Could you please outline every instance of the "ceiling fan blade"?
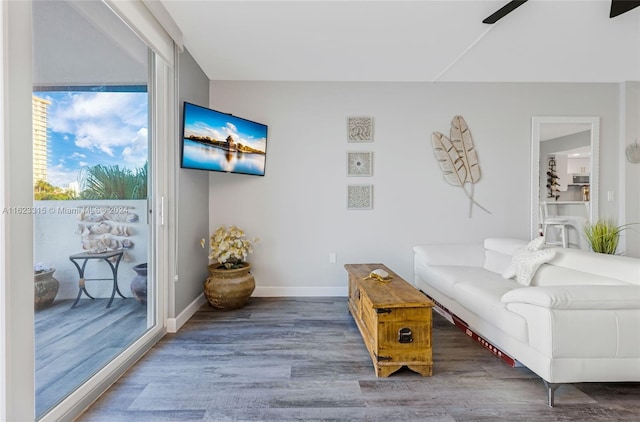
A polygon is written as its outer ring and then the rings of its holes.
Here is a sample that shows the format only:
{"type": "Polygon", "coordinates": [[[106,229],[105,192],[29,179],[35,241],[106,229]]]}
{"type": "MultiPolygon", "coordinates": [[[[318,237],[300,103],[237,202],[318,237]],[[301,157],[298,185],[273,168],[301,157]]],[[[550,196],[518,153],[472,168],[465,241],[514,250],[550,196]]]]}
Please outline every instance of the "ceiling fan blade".
{"type": "Polygon", "coordinates": [[[610,18],[612,18],[627,12],[639,6],[640,6],[640,1],[628,0],[611,0],[610,18]]]}
{"type": "Polygon", "coordinates": [[[488,24],[493,24],[526,2],[528,0],[521,0],[519,1],[511,1],[491,15],[483,20],[482,22],[488,24]]]}

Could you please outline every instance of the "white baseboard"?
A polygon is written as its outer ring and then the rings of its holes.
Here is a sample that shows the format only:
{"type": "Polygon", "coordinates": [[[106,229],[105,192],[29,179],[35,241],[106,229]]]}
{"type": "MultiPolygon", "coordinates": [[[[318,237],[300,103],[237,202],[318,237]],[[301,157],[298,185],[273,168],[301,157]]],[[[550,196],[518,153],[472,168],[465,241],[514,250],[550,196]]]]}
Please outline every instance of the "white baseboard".
{"type": "Polygon", "coordinates": [[[167,318],[167,333],[176,333],[195,313],[201,306],[207,302],[207,300],[202,292],[193,302],[192,302],[175,318],[167,318]]]}
{"type": "Polygon", "coordinates": [[[296,287],[292,286],[272,287],[265,287],[257,286],[252,296],[259,297],[337,297],[346,297],[348,294],[348,290],[347,286],[331,287],[296,287]]]}

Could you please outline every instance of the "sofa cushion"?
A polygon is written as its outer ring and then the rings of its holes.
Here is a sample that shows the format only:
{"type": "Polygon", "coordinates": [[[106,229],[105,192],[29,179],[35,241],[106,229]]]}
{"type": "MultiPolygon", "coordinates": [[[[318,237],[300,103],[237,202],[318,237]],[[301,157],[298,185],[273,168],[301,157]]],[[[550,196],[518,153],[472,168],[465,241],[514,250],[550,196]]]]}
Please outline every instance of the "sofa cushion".
{"type": "Polygon", "coordinates": [[[485,260],[483,268],[498,274],[502,274],[506,270],[510,264],[513,256],[492,250],[485,250],[485,260]]]}
{"type": "Polygon", "coordinates": [[[575,249],[561,248],[554,248],[556,251],[556,257],[549,264],[561,267],[568,268],[599,276],[622,281],[631,284],[640,285],[640,259],[623,256],[610,255],[575,249]]]}
{"type": "Polygon", "coordinates": [[[416,266],[416,275],[425,282],[449,297],[454,298],[455,292],[454,287],[458,282],[468,280],[474,280],[481,283],[496,276],[497,275],[480,267],[446,266],[423,266],[416,266]]]}
{"type": "Polygon", "coordinates": [[[520,287],[514,280],[501,278],[501,276],[493,273],[487,272],[490,275],[480,280],[472,278],[465,278],[455,284],[453,288],[455,292],[453,298],[461,305],[485,320],[490,322],[501,330],[521,341],[528,342],[528,333],[526,321],[522,316],[508,310],[506,304],[501,301],[502,296],[514,289],[520,287]]]}
{"type": "Polygon", "coordinates": [[[517,239],[503,238],[489,238],[484,241],[485,257],[483,268],[496,273],[502,274],[510,264],[512,259],[512,255],[519,249],[527,245],[526,241],[517,239]]]}
{"type": "Polygon", "coordinates": [[[509,238],[487,238],[484,242],[484,247],[485,249],[505,254],[511,256],[519,249],[526,247],[529,242],[525,240],[509,238]]]}
{"type": "Polygon", "coordinates": [[[542,264],[534,276],[530,284],[532,286],[578,285],[629,285],[625,282],[614,278],[600,276],[595,274],[550,264],[542,264]]]}
{"type": "Polygon", "coordinates": [[[610,286],[594,285],[590,286],[572,285],[562,286],[534,287],[514,289],[507,292],[501,298],[501,303],[525,303],[551,309],[581,309],[585,310],[622,309],[635,309],[640,311],[640,287],[632,285],[616,286],[610,286]]]}

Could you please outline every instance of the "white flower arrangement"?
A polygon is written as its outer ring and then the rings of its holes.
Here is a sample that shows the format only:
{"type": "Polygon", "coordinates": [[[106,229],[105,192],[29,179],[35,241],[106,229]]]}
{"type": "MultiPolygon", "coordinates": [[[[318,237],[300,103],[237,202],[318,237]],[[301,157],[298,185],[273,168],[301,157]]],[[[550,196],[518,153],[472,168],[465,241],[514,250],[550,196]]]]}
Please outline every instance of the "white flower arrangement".
{"type": "MultiPolygon", "coordinates": [[[[228,269],[238,268],[242,267],[249,253],[253,253],[253,245],[260,241],[256,237],[252,240],[246,239],[244,231],[236,226],[225,227],[224,225],[217,228],[210,238],[210,250],[209,259],[214,260],[228,269]]],[[[201,245],[204,249],[205,239],[201,239],[201,245]]]]}

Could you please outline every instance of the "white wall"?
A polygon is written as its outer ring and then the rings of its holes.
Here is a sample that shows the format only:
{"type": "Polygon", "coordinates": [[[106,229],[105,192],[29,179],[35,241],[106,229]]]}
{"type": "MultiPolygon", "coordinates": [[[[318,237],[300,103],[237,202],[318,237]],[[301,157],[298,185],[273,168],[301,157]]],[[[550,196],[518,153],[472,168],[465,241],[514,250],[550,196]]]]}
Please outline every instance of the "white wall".
{"type": "MultiPolygon", "coordinates": [[[[262,239],[251,259],[257,284],[256,295],[346,294],[346,274],[342,264],[361,262],[383,262],[405,279],[412,280],[412,246],[421,243],[458,242],[479,242],[487,236],[529,237],[530,199],[530,132],[532,116],[599,116],[601,120],[601,192],[618,187],[618,84],[336,83],[212,81],[210,95],[212,108],[270,125],[265,178],[215,173],[210,174],[210,224],[212,229],[220,224],[236,224],[262,239]],[[463,115],[471,129],[482,171],[482,178],[475,186],[475,200],[491,211],[490,215],[474,207],[472,219],[468,217],[468,201],[461,189],[446,183],[434,158],[430,142],[432,131],[448,134],[451,120],[455,114],[463,115]],[[346,211],[347,184],[370,183],[374,185],[374,210],[346,211]],[[346,152],[359,150],[374,152],[374,176],[369,178],[346,177],[346,152]],[[374,120],[374,143],[346,143],[347,116],[372,116],[374,120]],[[329,252],[337,252],[338,264],[329,263],[329,252]]],[[[617,215],[617,202],[600,204],[601,215],[617,215]]]]}
{"type": "MultiPolygon", "coordinates": [[[[61,284],[55,300],[76,299],[78,292],[78,271],[69,259],[70,255],[84,252],[82,240],[95,239],[105,236],[109,239],[132,242],[133,247],[126,249],[118,268],[118,287],[125,297],[132,297],[130,283],[136,274],[132,267],[149,261],[149,225],[147,219],[147,200],[94,200],[60,201],[44,200],[34,202],[34,206],[39,211],[34,217],[34,261],[56,269],[54,276],[61,284]],[[100,222],[104,222],[112,228],[122,227],[127,229],[128,235],[108,234],[81,234],[84,230],[100,222]],[[101,217],[105,211],[111,212],[114,218],[119,218],[126,221],[101,220],[94,222],[80,219],[78,211],[88,210],[86,217],[101,217]],[[136,214],[138,221],[127,221],[125,216],[136,214]]],[[[85,272],[85,278],[112,278],[112,272],[109,266],[102,260],[89,260],[85,272]]],[[[88,280],[85,287],[93,297],[102,298],[111,297],[113,283],[107,280],[88,280]]],[[[83,261],[77,261],[81,266],[83,261]]],[[[83,294],[82,299],[88,298],[83,294]]]]}
{"type": "Polygon", "coordinates": [[[626,223],[635,223],[630,230],[623,231],[624,242],[621,242],[624,252],[629,255],[640,258],[640,190],[638,186],[640,182],[640,163],[631,163],[627,161],[624,149],[629,145],[640,141],[640,82],[627,82],[621,85],[621,146],[620,150],[621,158],[620,170],[621,174],[621,185],[619,190],[624,193],[619,221],[626,223]]]}
{"type": "MultiPolygon", "coordinates": [[[[208,175],[203,171],[184,169],[178,169],[177,214],[178,233],[177,238],[177,273],[180,280],[174,285],[175,293],[174,312],[169,314],[170,318],[176,317],[188,307],[203,291],[203,283],[207,276],[208,250],[200,248],[199,239],[208,237],[208,175]]],[[[182,133],[182,103],[186,101],[203,106],[207,106],[209,99],[208,87],[209,80],[188,51],[184,50],[179,56],[179,91],[180,123],[179,132],[182,133]]]]}

